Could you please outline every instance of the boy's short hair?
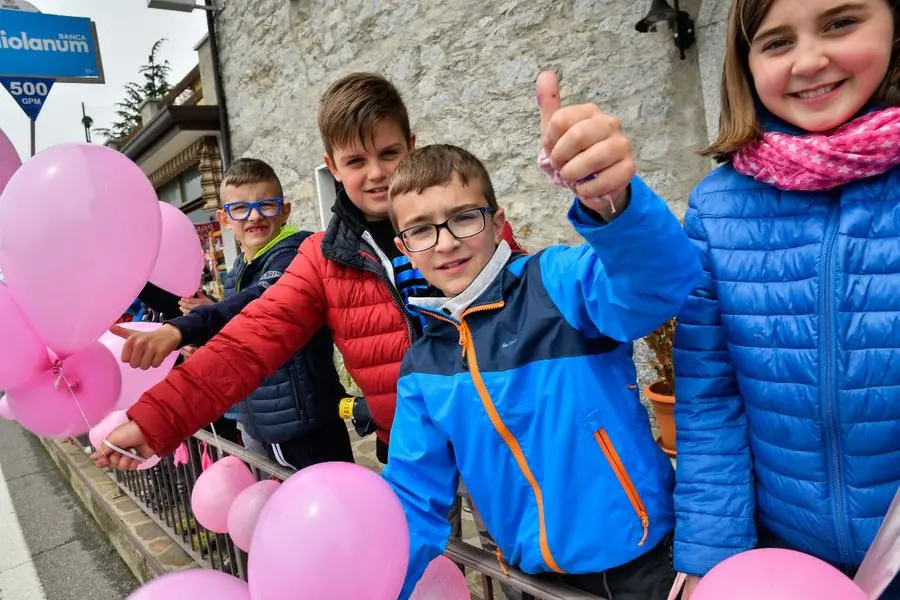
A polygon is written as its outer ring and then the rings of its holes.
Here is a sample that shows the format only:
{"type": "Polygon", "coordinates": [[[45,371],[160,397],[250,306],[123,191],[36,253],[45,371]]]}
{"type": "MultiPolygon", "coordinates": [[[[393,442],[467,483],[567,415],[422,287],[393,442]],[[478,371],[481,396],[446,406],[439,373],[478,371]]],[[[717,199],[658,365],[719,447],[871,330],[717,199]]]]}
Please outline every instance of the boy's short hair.
{"type": "Polygon", "coordinates": [[[221,183],[222,187],[229,186],[235,187],[243,185],[264,182],[269,182],[273,183],[277,186],[280,196],[283,196],[283,189],[280,180],[272,167],[267,163],[261,160],[253,158],[240,158],[233,163],[225,172],[221,183]]]}
{"type": "MultiPolygon", "coordinates": [[[[420,194],[427,188],[446,185],[452,181],[454,174],[458,176],[465,187],[474,182],[479,184],[489,207],[493,209],[498,208],[497,200],[488,171],[482,162],[470,152],[456,146],[443,144],[433,144],[414,150],[399,162],[390,179],[388,195],[391,200],[397,196],[413,192],[420,194]]],[[[391,204],[390,217],[396,231],[397,225],[391,204]]]]}
{"type": "Polygon", "coordinates": [[[412,136],[407,109],[396,87],[388,80],[378,74],[358,72],[343,77],[332,84],[320,99],[318,115],[318,125],[321,137],[327,153],[333,159],[333,148],[348,146],[357,139],[365,146],[372,139],[376,125],[387,118],[396,123],[407,140],[412,136]]]}

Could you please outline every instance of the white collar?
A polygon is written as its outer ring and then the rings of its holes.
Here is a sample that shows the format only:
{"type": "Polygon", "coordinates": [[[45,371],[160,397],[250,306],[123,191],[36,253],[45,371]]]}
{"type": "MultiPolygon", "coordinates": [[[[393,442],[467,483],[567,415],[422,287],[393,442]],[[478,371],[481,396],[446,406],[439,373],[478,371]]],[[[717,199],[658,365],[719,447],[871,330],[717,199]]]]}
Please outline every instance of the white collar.
{"type": "Polygon", "coordinates": [[[452,298],[419,297],[410,299],[410,303],[413,307],[417,306],[447,315],[458,321],[465,310],[478,298],[485,292],[490,285],[502,272],[512,253],[511,249],[506,241],[502,239],[490,261],[473,281],[463,292],[452,298]]]}

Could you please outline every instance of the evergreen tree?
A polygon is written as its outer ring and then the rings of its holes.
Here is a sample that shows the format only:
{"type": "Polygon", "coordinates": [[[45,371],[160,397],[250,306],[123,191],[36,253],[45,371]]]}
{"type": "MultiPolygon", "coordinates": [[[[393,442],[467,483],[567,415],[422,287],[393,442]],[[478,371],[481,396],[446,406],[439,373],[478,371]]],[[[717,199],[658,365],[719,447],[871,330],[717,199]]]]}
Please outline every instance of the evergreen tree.
{"type": "Polygon", "coordinates": [[[123,99],[116,103],[115,119],[109,127],[95,129],[96,133],[115,143],[120,141],[127,137],[133,130],[141,125],[140,106],[146,99],[158,99],[164,97],[171,88],[168,80],[171,70],[169,60],[159,61],[158,54],[163,44],[167,40],[163,38],[158,40],[153,44],[146,64],[142,65],[138,71],[143,77],[143,83],[129,82],[124,87],[125,94],[123,99]]]}
{"type": "Polygon", "coordinates": [[[147,98],[162,98],[170,91],[171,87],[167,81],[171,71],[171,67],[168,60],[159,62],[157,55],[166,39],[163,38],[156,41],[152,47],[146,64],[140,67],[139,72],[144,78],[143,90],[147,98]]]}

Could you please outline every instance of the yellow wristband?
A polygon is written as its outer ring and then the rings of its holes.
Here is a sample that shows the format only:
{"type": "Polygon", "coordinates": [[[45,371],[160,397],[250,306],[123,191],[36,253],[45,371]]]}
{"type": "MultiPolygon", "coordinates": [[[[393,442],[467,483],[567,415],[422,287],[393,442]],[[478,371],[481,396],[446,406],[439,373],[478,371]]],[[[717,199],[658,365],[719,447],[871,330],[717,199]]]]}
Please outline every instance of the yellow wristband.
{"type": "Polygon", "coordinates": [[[353,409],[355,402],[355,397],[345,397],[340,401],[339,406],[339,414],[340,418],[345,420],[353,417],[353,409]]]}

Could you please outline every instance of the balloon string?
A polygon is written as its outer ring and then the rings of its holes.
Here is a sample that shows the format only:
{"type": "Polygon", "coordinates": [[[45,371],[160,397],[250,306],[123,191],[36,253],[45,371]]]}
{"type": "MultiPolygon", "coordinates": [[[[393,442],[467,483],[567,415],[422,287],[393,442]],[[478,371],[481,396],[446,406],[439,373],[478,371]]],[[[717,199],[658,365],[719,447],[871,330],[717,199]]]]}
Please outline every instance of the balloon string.
{"type": "MultiPolygon", "coordinates": [[[[75,393],[78,386],[78,382],[70,382],[66,376],[63,367],[63,361],[58,359],[52,364],[51,368],[56,377],[54,383],[54,388],[58,390],[60,386],[60,381],[64,382],[68,391],[89,431],[92,427],[75,393]]],[[[146,460],[133,451],[124,450],[106,440],[103,443],[117,452],[142,463],[146,460]]],[[[91,447],[96,451],[97,450],[91,443],[91,447]]]]}
{"type": "Polygon", "coordinates": [[[214,440],[214,444],[216,448],[217,454],[221,455],[222,451],[215,427],[213,423],[209,423],[214,440]]]}
{"type": "Polygon", "coordinates": [[[66,376],[63,367],[63,363],[61,359],[57,359],[52,366],[52,370],[56,377],[54,383],[54,388],[58,390],[60,386],[60,381],[64,382],[71,397],[79,411],[84,422],[89,429],[92,427],[75,393],[78,383],[79,382],[71,383],[66,376]]]}

